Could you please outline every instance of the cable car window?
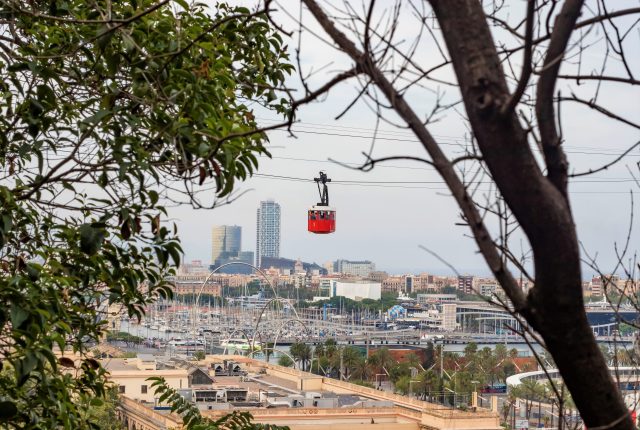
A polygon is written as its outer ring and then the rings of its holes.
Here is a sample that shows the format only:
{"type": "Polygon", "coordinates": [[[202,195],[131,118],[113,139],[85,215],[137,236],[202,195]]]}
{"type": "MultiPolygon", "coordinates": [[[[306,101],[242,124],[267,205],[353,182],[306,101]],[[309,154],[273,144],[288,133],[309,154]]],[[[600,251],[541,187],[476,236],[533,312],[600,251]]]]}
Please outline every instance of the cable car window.
{"type": "Polygon", "coordinates": [[[325,215],[324,211],[321,211],[320,214],[320,219],[322,220],[324,219],[324,215],[325,215]]]}
{"type": "Polygon", "coordinates": [[[315,214],[313,211],[309,211],[310,218],[311,220],[315,220],[316,219],[315,214]]]}

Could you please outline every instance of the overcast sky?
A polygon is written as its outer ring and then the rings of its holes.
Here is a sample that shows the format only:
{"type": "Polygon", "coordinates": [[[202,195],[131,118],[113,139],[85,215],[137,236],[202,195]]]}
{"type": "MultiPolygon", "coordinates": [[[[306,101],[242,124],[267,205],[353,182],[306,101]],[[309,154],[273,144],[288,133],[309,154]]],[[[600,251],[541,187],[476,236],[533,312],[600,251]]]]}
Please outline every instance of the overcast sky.
{"type": "MultiPolygon", "coordinates": [[[[257,176],[240,185],[238,191],[248,191],[232,204],[209,211],[197,211],[187,207],[173,208],[170,213],[179,226],[187,260],[200,259],[208,263],[211,258],[211,226],[225,224],[242,226],[242,250],[255,251],[256,211],[260,200],[273,199],[281,205],[281,256],[320,264],[340,258],[373,261],[379,269],[394,273],[420,273],[450,274],[452,270],[417,246],[426,246],[450,262],[460,272],[487,274],[487,269],[465,227],[457,226],[459,211],[436,173],[426,165],[410,161],[395,161],[380,165],[368,173],[351,170],[328,160],[357,164],[364,160],[362,152],[370,149],[376,119],[365,104],[359,103],[337,122],[334,117],[351,102],[358,90],[355,80],[334,88],[326,99],[300,110],[295,139],[282,131],[269,132],[270,150],[274,159],[260,159],[259,174],[311,179],[322,169],[334,180],[329,189],[331,204],[337,211],[337,231],[330,235],[314,235],[306,231],[306,210],[319,199],[315,183],[257,176]]],[[[634,150],[624,161],[602,173],[573,180],[570,186],[572,205],[580,239],[588,252],[597,254],[603,270],[608,271],[615,260],[614,245],[624,243],[630,223],[630,191],[640,191],[628,170],[639,176],[640,151],[634,150]]],[[[638,130],[615,122],[582,106],[565,104],[562,109],[564,143],[573,172],[597,167],[610,161],[640,138],[638,130]]],[[[351,63],[344,56],[306,31],[303,35],[302,64],[305,72],[329,66],[310,81],[316,86],[351,63]]],[[[382,124],[372,154],[377,157],[392,155],[427,156],[411,132],[382,124]]],[[[636,122],[640,119],[640,88],[615,83],[603,86],[598,97],[599,103],[636,122]]],[[[428,129],[452,156],[459,152],[468,132],[465,123],[456,111],[451,111],[428,129]]],[[[435,102],[434,93],[424,91],[407,95],[415,110],[425,117],[435,102]]],[[[409,40],[419,32],[419,22],[405,13],[398,38],[409,40]]],[[[588,51],[582,72],[587,74],[598,66],[604,43],[597,44],[588,51]]],[[[629,57],[631,68],[639,72],[640,52],[637,33],[629,57]]],[[[438,55],[435,46],[425,42],[418,59],[427,62],[438,55]]],[[[455,101],[459,94],[449,87],[432,86],[433,90],[447,91],[445,100],[455,101]]],[[[518,16],[523,1],[510,2],[510,15],[518,16]]],[[[614,63],[606,70],[609,75],[624,73],[619,63],[614,63]]],[[[259,113],[259,120],[266,125],[276,118],[272,115],[259,113]]],[[[587,98],[595,90],[585,84],[578,89],[587,98]]],[[[312,31],[322,34],[307,14],[306,22],[312,31]]],[[[287,0],[284,4],[296,7],[288,12],[298,16],[298,4],[287,0]]],[[[632,231],[632,248],[640,243],[637,231],[632,231]]],[[[283,13],[282,24],[294,28],[283,13]]],[[[585,268],[584,277],[591,277],[593,270],[585,268]]],[[[299,87],[298,79],[292,78],[290,86],[299,87]]],[[[443,77],[451,77],[451,70],[443,70],[443,77]]],[[[488,190],[489,184],[482,183],[479,189],[488,190]]],[[[594,40],[602,40],[601,35],[594,34],[594,40]]],[[[520,239],[511,245],[520,248],[520,239]]],[[[522,249],[527,249],[526,241],[522,239],[522,249]]],[[[287,42],[294,48],[296,39],[287,42]]],[[[560,89],[570,92],[561,82],[560,89]]]]}

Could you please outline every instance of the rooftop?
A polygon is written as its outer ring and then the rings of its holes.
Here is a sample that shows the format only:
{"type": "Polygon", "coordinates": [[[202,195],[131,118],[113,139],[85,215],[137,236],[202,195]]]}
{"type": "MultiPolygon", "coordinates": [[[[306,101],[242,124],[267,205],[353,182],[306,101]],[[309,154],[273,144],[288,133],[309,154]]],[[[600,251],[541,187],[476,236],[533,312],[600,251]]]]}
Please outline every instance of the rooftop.
{"type": "MultiPolygon", "coordinates": [[[[299,429],[316,430],[321,425],[337,426],[345,430],[363,430],[371,425],[378,425],[375,429],[381,430],[380,423],[397,429],[418,430],[422,426],[438,429],[458,428],[491,430],[499,428],[498,414],[489,410],[478,408],[472,411],[462,411],[387,392],[381,391],[240,356],[207,356],[206,360],[197,363],[180,360],[169,363],[180,365],[185,373],[196,367],[208,371],[214,382],[207,386],[198,385],[183,387],[179,390],[199,407],[204,415],[216,418],[227,414],[232,410],[246,410],[251,412],[255,422],[289,426],[293,430],[299,429]],[[214,368],[222,369],[229,368],[229,364],[240,370],[236,375],[224,370],[222,375],[214,375],[214,368]]],[[[154,410],[156,403],[143,403],[124,400],[122,408],[130,419],[141,416],[141,406],[147,406],[146,414],[158,421],[160,415],[166,420],[174,419],[168,411],[154,410]]],[[[107,365],[107,369],[136,369],[132,364],[112,360],[107,365]]],[[[144,372],[144,376],[153,376],[152,372],[144,372]]],[[[162,368],[165,364],[159,362],[157,367],[162,368]]]]}

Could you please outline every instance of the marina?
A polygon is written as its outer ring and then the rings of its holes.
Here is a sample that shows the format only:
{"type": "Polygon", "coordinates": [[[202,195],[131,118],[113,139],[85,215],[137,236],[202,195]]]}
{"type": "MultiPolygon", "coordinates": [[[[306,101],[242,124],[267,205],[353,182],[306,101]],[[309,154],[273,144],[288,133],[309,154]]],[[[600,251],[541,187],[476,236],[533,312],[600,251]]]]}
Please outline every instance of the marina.
{"type": "MultiPolygon", "coordinates": [[[[532,336],[525,337],[512,329],[519,328],[518,321],[509,313],[481,302],[458,302],[455,306],[439,304],[420,306],[409,303],[394,306],[392,310],[376,315],[368,310],[347,312],[337,309],[298,307],[293,300],[281,298],[266,299],[260,295],[229,298],[224,306],[218,304],[194,307],[174,302],[164,303],[147,310],[147,317],[139,322],[125,318],[114,323],[114,330],[134,337],[145,346],[177,354],[182,353],[189,355],[199,351],[210,353],[238,353],[259,356],[278,355],[294,343],[317,345],[331,339],[340,345],[350,345],[361,348],[396,347],[426,348],[429,344],[442,345],[444,352],[461,353],[467,344],[474,343],[482,347],[494,348],[498,344],[517,351],[519,356],[530,356],[532,347],[538,354],[544,350],[532,336]],[[443,330],[442,323],[448,312],[455,312],[455,330],[443,330]],[[398,306],[404,310],[398,313],[398,306]]],[[[599,343],[607,346],[630,347],[634,345],[635,336],[621,334],[618,328],[620,322],[614,310],[604,304],[599,304],[586,310],[594,316],[594,333],[599,343]]],[[[622,318],[636,319],[637,314],[628,312],[622,318]]]]}

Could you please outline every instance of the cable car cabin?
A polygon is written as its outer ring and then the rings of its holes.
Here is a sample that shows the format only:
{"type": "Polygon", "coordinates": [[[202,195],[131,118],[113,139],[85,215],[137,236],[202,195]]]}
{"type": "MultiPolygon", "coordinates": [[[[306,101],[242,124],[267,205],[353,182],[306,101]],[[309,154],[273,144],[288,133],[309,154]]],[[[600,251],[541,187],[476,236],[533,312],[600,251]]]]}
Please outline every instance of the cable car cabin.
{"type": "Polygon", "coordinates": [[[327,206],[313,206],[308,212],[308,231],[317,234],[327,234],[335,232],[336,212],[334,209],[327,206]]]}
{"type": "Polygon", "coordinates": [[[320,171],[318,178],[314,178],[314,180],[317,184],[320,197],[320,202],[308,211],[308,231],[317,234],[327,234],[335,232],[336,211],[329,206],[329,197],[327,183],[331,181],[324,172],[320,171]]]}

